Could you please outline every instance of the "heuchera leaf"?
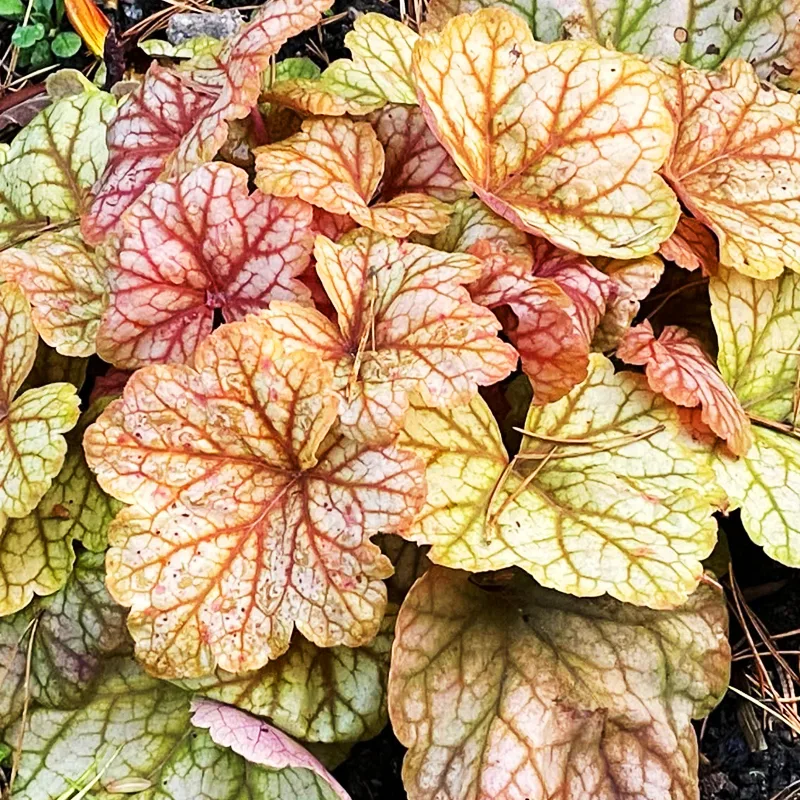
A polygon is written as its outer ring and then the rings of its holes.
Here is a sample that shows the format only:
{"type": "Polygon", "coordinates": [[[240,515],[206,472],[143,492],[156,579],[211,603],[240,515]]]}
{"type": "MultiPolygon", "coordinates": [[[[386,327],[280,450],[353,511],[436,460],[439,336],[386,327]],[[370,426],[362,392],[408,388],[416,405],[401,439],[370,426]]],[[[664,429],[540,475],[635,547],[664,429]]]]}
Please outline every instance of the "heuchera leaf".
{"type": "Polygon", "coordinates": [[[706,69],[714,69],[726,59],[741,58],[754,64],[762,77],[781,77],[798,67],[798,25],[800,9],[796,0],[711,0],[701,5],[671,2],[667,0],[580,0],[539,0],[533,4],[513,0],[498,3],[493,0],[431,0],[426,18],[428,26],[440,27],[453,16],[487,6],[505,6],[519,13],[531,27],[536,40],[548,42],[564,38],[590,37],[615,49],[657,57],[673,63],[683,62],[706,69]]]}
{"type": "Polygon", "coordinates": [[[413,47],[419,36],[406,25],[379,13],[366,13],[356,18],[352,30],[346,34],[344,42],[354,58],[336,60],[328,66],[319,78],[276,81],[265,94],[269,100],[282,103],[303,112],[315,115],[365,114],[388,103],[417,104],[416,95],[411,76],[411,63],[413,47]]]}
{"type": "Polygon", "coordinates": [[[399,615],[390,679],[390,712],[396,735],[409,749],[402,771],[409,800],[469,797],[477,800],[562,798],[566,800],[637,798],[644,800],[682,800],[697,797],[698,747],[691,719],[707,716],[727,689],[730,659],[725,603],[720,593],[702,585],[681,608],[666,613],[634,608],[609,599],[575,599],[538,587],[529,580],[517,580],[502,593],[481,591],[462,573],[436,568],[428,572],[411,591],[399,615]]]}
{"type": "Polygon", "coordinates": [[[708,276],[716,274],[719,261],[717,243],[709,229],[699,221],[693,218],[682,214],[680,218],[676,229],[672,236],[661,245],[659,252],[664,258],[673,262],[679,266],[690,271],[702,269],[703,274],[708,276]]]}
{"type": "Polygon", "coordinates": [[[86,463],[81,445],[81,439],[86,426],[92,422],[105,404],[91,406],[76,428],[67,435],[67,451],[63,465],[37,506],[27,515],[18,519],[9,519],[0,530],[0,615],[12,613],[26,606],[35,595],[49,595],[61,588],[68,579],[75,557],[72,542],[77,539],[88,549],[101,552],[107,547],[107,528],[120,505],[100,489],[86,463]]]}
{"type": "Polygon", "coordinates": [[[156,183],[124,215],[119,236],[106,254],[112,301],[102,319],[97,339],[99,354],[119,368],[129,369],[150,363],[175,361],[190,362],[198,345],[211,333],[215,309],[219,309],[227,322],[266,307],[274,299],[310,303],[310,292],[297,278],[310,263],[313,239],[311,206],[299,200],[263,196],[259,191],[249,194],[247,174],[239,168],[220,162],[201,166],[183,176],[156,183]]]}
{"type": "Polygon", "coordinates": [[[45,342],[64,356],[87,357],[95,352],[95,342],[101,316],[108,302],[108,295],[105,269],[93,251],[83,243],[78,225],[59,231],[46,232],[19,248],[8,249],[0,254],[0,276],[21,286],[31,304],[34,324],[45,342]]]}
{"type": "Polygon", "coordinates": [[[505,328],[520,354],[523,368],[533,383],[535,403],[541,404],[557,400],[586,377],[591,339],[614,291],[614,283],[581,256],[561,250],[542,239],[535,240],[532,248],[526,235],[477,200],[471,199],[458,202],[447,228],[428,240],[437,249],[470,253],[481,259],[483,267],[480,277],[468,286],[473,301],[490,308],[510,307],[516,317],[505,328]]]}
{"type": "Polygon", "coordinates": [[[338,244],[318,236],[315,248],[318,275],[337,313],[337,324],[316,310],[285,303],[273,303],[267,318],[287,349],[316,353],[334,371],[334,385],[340,395],[340,424],[348,435],[363,441],[392,441],[402,424],[410,392],[419,391],[426,403],[441,407],[470,401],[479,386],[495,383],[511,373],[518,357],[514,349],[497,338],[499,323],[490,311],[471,302],[463,284],[477,277],[481,263],[468,255],[443,253],[418,244],[406,243],[362,229],[346,235],[338,244]]]}
{"type": "Polygon", "coordinates": [[[640,303],[660,281],[664,271],[664,263],[657,255],[650,255],[639,259],[623,260],[594,259],[594,264],[613,282],[614,287],[607,301],[605,312],[595,331],[592,346],[595,350],[608,351],[616,347],[640,310],[640,303]]]}
{"type": "Polygon", "coordinates": [[[384,617],[375,640],[358,648],[341,647],[321,648],[297,636],[285,654],[256,671],[234,674],[218,670],[211,676],[179,682],[186,689],[269,719],[282,730],[303,741],[332,743],[354,742],[376,736],[386,724],[386,687],[396,611],[391,609],[384,617]]]}
{"type": "Polygon", "coordinates": [[[88,359],[63,356],[54,349],[46,345],[40,340],[33,365],[24,382],[20,391],[24,392],[28,389],[40,387],[54,381],[71,383],[78,390],[82,389],[86,376],[88,359]]]}
{"type": "Polygon", "coordinates": [[[715,465],[720,483],[728,493],[731,507],[741,507],[742,522],[751,538],[773,558],[791,566],[800,565],[800,442],[796,437],[796,403],[799,366],[797,352],[800,347],[800,275],[786,272],[780,277],[765,282],[749,278],[727,269],[723,269],[710,282],[712,313],[719,340],[719,363],[722,374],[734,389],[743,406],[756,420],[753,430],[754,444],[745,457],[734,460],[717,449],[715,465]]]}
{"type": "Polygon", "coordinates": [[[509,464],[496,422],[484,401],[478,397],[468,406],[445,411],[414,406],[408,413],[399,444],[418,453],[427,463],[428,500],[406,538],[432,546],[429,556],[434,563],[479,573],[519,565],[543,585],[580,596],[611,595],[626,602],[657,608],[676,607],[690,595],[702,575],[701,561],[714,549],[716,524],[711,515],[722,499],[705,455],[696,454],[685,442],[676,410],[647,388],[644,377],[625,372],[615,374],[608,359],[593,353],[587,380],[558,402],[530,408],[524,430],[529,431],[519,455],[509,464]]]}
{"type": "Polygon", "coordinates": [[[535,42],[523,18],[497,7],[454,18],[440,32],[420,40],[414,50],[414,71],[420,102],[435,133],[481,199],[512,222],[563,247],[588,255],[628,258],[653,253],[672,232],[680,215],[677,199],[657,172],[669,154],[674,128],[659,85],[659,76],[641,59],[610,51],[590,42],[574,41],[545,45],[535,42]]]}
{"type": "Polygon", "coordinates": [[[192,702],[192,722],[196,727],[208,729],[212,741],[244,757],[248,762],[279,770],[287,768],[307,770],[315,774],[322,783],[328,785],[339,800],[351,800],[349,796],[319,761],[306,750],[280,731],[265,722],[242,711],[207,699],[198,699],[192,702]]]}
{"type": "Polygon", "coordinates": [[[709,225],[719,239],[720,262],[761,280],[779,275],[786,266],[800,272],[800,169],[796,164],[796,153],[800,139],[800,97],[775,88],[760,81],[752,66],[740,60],[723,65],[718,72],[706,73],[683,65],[665,73],[674,82],[667,94],[677,125],[676,141],[665,173],[685,204],[695,217],[709,225]]]}
{"type": "Polygon", "coordinates": [[[156,365],[138,370],[127,383],[123,397],[110,405],[83,438],[87,459],[103,488],[118,499],[135,505],[120,512],[109,529],[108,586],[115,599],[133,608],[128,622],[141,660],[151,672],[173,677],[195,677],[210,673],[217,666],[233,673],[256,669],[287,651],[293,627],[319,646],[364,644],[376,634],[387,601],[382,579],[391,573],[390,563],[368,539],[373,532],[406,530],[419,509],[424,495],[423,467],[416,456],[395,447],[359,444],[331,430],[338,408],[331,372],[307,351],[285,355],[263,316],[219,327],[195,352],[194,367],[156,365]]]}
{"type": "MultiPolygon", "coordinates": [[[[40,800],[68,795],[92,785],[90,796],[153,798],[160,800],[229,800],[242,797],[336,800],[341,797],[333,787],[310,769],[291,767],[269,769],[253,764],[223,746],[217,746],[206,731],[191,727],[189,696],[179,688],[150,677],[130,660],[118,658],[108,661],[99,684],[82,705],[73,709],[33,708],[26,727],[14,795],[21,800],[40,800]]],[[[19,723],[7,731],[5,740],[14,748],[19,736],[19,723]]]]}
{"type": "Polygon", "coordinates": [[[75,221],[88,208],[90,190],[105,166],[108,153],[105,144],[106,126],[117,105],[111,95],[91,87],[78,94],[60,98],[41,112],[22,130],[2,156],[0,166],[0,247],[32,238],[53,225],[75,221]]]}
{"type": "Polygon", "coordinates": [[[387,202],[369,205],[377,190],[384,171],[385,156],[377,135],[369,123],[331,117],[310,119],[303,123],[301,132],[283,141],[256,150],[256,184],[264,193],[284,197],[298,197],[331,213],[349,215],[359,224],[388,235],[407,236],[413,231],[436,234],[447,222],[449,211],[445,204],[425,194],[413,193],[402,194],[387,202]]]}
{"type": "Polygon", "coordinates": [[[19,287],[13,283],[0,284],[0,524],[7,517],[23,517],[35,507],[62,466],[67,448],[63,435],[77,423],[79,400],[75,387],[67,383],[55,383],[28,390],[16,396],[34,362],[38,338],[33,323],[30,306],[19,287]]]}
{"type": "Polygon", "coordinates": [[[666,326],[657,339],[648,320],[628,330],[616,352],[617,357],[627,364],[645,365],[648,384],[653,391],[661,393],[678,405],[690,408],[700,406],[702,420],[721,438],[725,439],[732,453],[742,456],[746,453],[752,442],[750,422],[737,397],[722,377],[700,342],[685,329],[678,326],[666,326]]]}
{"type": "Polygon", "coordinates": [[[24,688],[29,635],[33,636],[30,665],[29,700],[43,707],[66,708],[75,707],[90,693],[101,671],[103,658],[130,650],[125,623],[125,611],[109,597],[104,584],[104,554],[84,552],[78,557],[74,568],[63,588],[46,598],[38,598],[25,609],[0,621],[0,729],[6,728],[21,712],[26,693],[24,688]]]}

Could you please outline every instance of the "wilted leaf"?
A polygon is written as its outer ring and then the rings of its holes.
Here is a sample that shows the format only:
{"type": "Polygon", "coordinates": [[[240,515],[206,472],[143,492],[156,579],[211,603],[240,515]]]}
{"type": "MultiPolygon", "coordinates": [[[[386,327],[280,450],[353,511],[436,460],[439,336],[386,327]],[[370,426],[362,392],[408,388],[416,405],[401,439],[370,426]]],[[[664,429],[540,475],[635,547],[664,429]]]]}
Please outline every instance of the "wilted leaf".
{"type": "Polygon", "coordinates": [[[492,413],[480,398],[469,406],[445,411],[414,406],[408,413],[400,445],[419,453],[427,463],[426,479],[429,487],[426,504],[406,538],[433,546],[428,556],[437,564],[480,572],[520,566],[544,585],[584,597],[607,593],[626,602],[658,608],[678,606],[695,588],[702,573],[701,561],[714,548],[716,525],[711,514],[722,498],[706,459],[686,446],[675,409],[647,388],[644,377],[625,372],[615,374],[606,358],[593,354],[587,380],[559,402],[530,408],[525,427],[531,434],[510,466],[492,413]]]}
{"type": "Polygon", "coordinates": [[[387,598],[381,579],[392,573],[388,561],[368,538],[375,532],[407,529],[423,500],[423,468],[414,455],[391,446],[362,445],[330,430],[338,411],[330,371],[307,351],[284,355],[264,318],[252,317],[221,327],[194,352],[195,371],[180,365],[147,367],[136,372],[127,383],[123,398],[112,403],[83,438],[87,459],[101,486],[118,499],[135,505],[120,512],[109,529],[108,586],[115,599],[133,608],[128,622],[141,660],[152,672],[171,677],[198,677],[218,667],[234,673],[258,668],[287,651],[293,627],[318,646],[361,646],[377,633],[387,598]]]}
{"type": "Polygon", "coordinates": [[[192,723],[197,727],[207,729],[212,741],[242,756],[250,763],[261,765],[273,770],[291,769],[309,771],[316,776],[320,795],[328,794],[321,788],[325,786],[334,795],[342,800],[350,800],[349,796],[319,761],[306,750],[281,732],[262,721],[237,709],[222,705],[211,700],[197,699],[192,704],[192,723]]]}
{"type": "Polygon", "coordinates": [[[682,66],[668,73],[667,79],[674,82],[667,94],[677,125],[676,142],[665,173],[693,215],[710,226],[719,239],[719,256],[722,263],[752,277],[764,279],[778,276],[786,266],[800,272],[800,169],[796,162],[796,152],[800,142],[800,97],[774,88],[760,81],[751,65],[741,60],[724,65],[718,72],[708,73],[682,66]]]}
{"type": "Polygon", "coordinates": [[[800,276],[786,272],[780,277],[765,282],[746,277],[730,269],[721,269],[718,275],[709,281],[712,314],[719,344],[718,362],[721,373],[748,412],[780,422],[791,420],[798,369],[798,356],[793,352],[800,349],[800,276]]]}
{"type": "MultiPolygon", "coordinates": [[[[101,681],[84,704],[73,710],[33,708],[25,732],[19,770],[14,788],[16,800],[39,800],[77,791],[99,776],[99,781],[89,796],[153,798],[160,800],[229,800],[240,797],[293,798],[300,800],[336,800],[338,795],[309,769],[268,769],[249,763],[231,751],[215,745],[209,733],[191,727],[189,696],[178,688],[148,676],[130,660],[117,658],[107,662],[101,681]]],[[[17,725],[6,731],[6,742],[15,747],[19,731],[17,725]]]]}
{"type": "Polygon", "coordinates": [[[721,438],[725,439],[732,453],[744,456],[752,442],[749,420],[734,392],[727,384],[698,340],[685,329],[677,326],[666,326],[657,339],[650,323],[646,321],[629,330],[617,348],[617,357],[627,364],[645,365],[648,384],[652,390],[663,394],[675,404],[690,408],[700,406],[702,420],[721,438]]]}
{"type": "Polygon", "coordinates": [[[684,800],[697,797],[698,746],[690,719],[707,716],[727,689],[730,659],[725,603],[720,593],[703,586],[680,608],[666,613],[634,608],[609,599],[574,599],[539,587],[529,580],[517,580],[504,593],[487,593],[472,585],[465,574],[434,568],[412,589],[400,613],[390,680],[390,712],[397,737],[410,748],[402,771],[409,800],[470,797],[477,800],[562,798],[566,800],[633,798],[644,800],[684,800]]]}
{"type": "Polygon", "coordinates": [[[428,6],[427,24],[438,28],[453,16],[487,6],[505,6],[519,13],[531,27],[537,40],[547,42],[558,39],[590,37],[605,45],[620,50],[653,56],[675,63],[681,61],[706,69],[714,69],[726,59],[740,58],[755,64],[762,77],[781,77],[798,67],[798,24],[800,13],[797,0],[711,0],[700,5],[659,0],[636,0],[630,2],[619,0],[583,0],[579,3],[561,0],[538,0],[533,4],[513,0],[498,3],[493,0],[431,0],[428,6]]]}
{"type": "Polygon", "coordinates": [[[392,440],[402,424],[410,392],[420,392],[425,403],[441,407],[470,401],[479,386],[494,383],[508,375],[516,364],[516,352],[496,336],[500,326],[492,312],[471,302],[463,284],[476,278],[481,264],[469,255],[443,253],[417,244],[406,243],[362,229],[346,235],[339,244],[318,236],[315,248],[317,272],[337,312],[338,325],[314,309],[303,309],[293,304],[273,303],[267,318],[287,349],[315,353],[333,368],[335,388],[340,392],[340,423],[349,436],[365,442],[392,440]]]}
{"type": "Polygon", "coordinates": [[[676,229],[672,236],[661,245],[659,252],[664,258],[673,262],[679,266],[690,271],[701,268],[704,275],[709,276],[716,274],[718,267],[717,243],[713,235],[705,225],[693,218],[681,215],[676,229]]]}
{"type": "Polygon", "coordinates": [[[23,517],[33,509],[47,490],[54,476],[62,466],[66,450],[66,443],[63,435],[77,423],[79,402],[75,387],[67,383],[55,383],[28,390],[16,396],[35,361],[38,338],[32,320],[30,305],[16,283],[0,284],[0,524],[6,517],[23,517]]]}
{"type": "Polygon", "coordinates": [[[95,340],[101,316],[108,302],[107,285],[104,267],[92,250],[84,244],[77,225],[60,231],[45,232],[21,248],[6,250],[0,254],[0,276],[20,284],[32,306],[33,320],[37,330],[46,343],[64,356],[87,357],[95,353],[95,340]]]}
{"type": "Polygon", "coordinates": [[[94,189],[95,197],[88,213],[82,218],[81,229],[85,240],[91,244],[98,244],[116,226],[122,214],[163,171],[170,156],[198,118],[204,115],[214,100],[213,94],[195,90],[184,77],[153,63],[140,86],[123,102],[109,127],[107,140],[109,156],[105,170],[94,189]]]}
{"type": "Polygon", "coordinates": [[[318,118],[304,121],[301,132],[283,141],[258,149],[256,161],[256,183],[263,193],[283,197],[298,197],[331,213],[349,215],[359,224],[388,235],[407,236],[413,231],[436,234],[447,222],[449,211],[445,204],[427,195],[416,193],[401,194],[388,202],[369,205],[378,188],[384,170],[385,155],[375,132],[368,122],[357,122],[344,118],[318,118]]]}
{"type": "Polygon", "coordinates": [[[247,173],[223,162],[200,166],[184,176],[157,183],[132,206],[123,219],[119,239],[107,253],[111,301],[101,323],[98,338],[98,353],[119,368],[130,369],[149,363],[174,361],[190,363],[197,346],[210,334],[216,308],[227,322],[268,306],[270,300],[279,299],[310,303],[310,292],[297,278],[308,266],[313,242],[311,207],[302,201],[263,196],[259,191],[249,194],[247,173]]]}
{"type": "Polygon", "coordinates": [[[89,191],[103,170],[108,154],[105,143],[106,127],[115,110],[115,101],[111,95],[91,87],[78,94],[60,98],[37,115],[17,136],[2,157],[0,165],[0,247],[32,238],[51,226],[75,221],[89,206],[89,191]]]}
{"type": "Polygon", "coordinates": [[[345,35],[344,43],[351,51],[353,58],[336,60],[328,66],[319,78],[301,78],[275,82],[266,93],[267,99],[286,104],[302,112],[319,115],[365,114],[387,103],[416,104],[417,100],[411,76],[411,61],[414,44],[420,38],[407,25],[378,13],[366,13],[356,18],[352,30],[345,35]]]}
{"type": "Polygon", "coordinates": [[[285,654],[256,671],[237,674],[217,670],[215,675],[179,683],[186,689],[269,719],[282,730],[301,740],[330,743],[353,742],[376,736],[386,724],[386,687],[396,611],[392,608],[383,619],[379,633],[373,641],[358,648],[339,647],[321,648],[299,637],[295,638],[285,654]]]}
{"type": "Polygon", "coordinates": [[[404,192],[421,192],[448,203],[471,196],[472,191],[461,175],[456,165],[429,128],[420,107],[415,106],[392,105],[375,112],[369,119],[385,152],[385,166],[381,186],[381,195],[385,198],[392,198],[404,192]]]}
{"type": "Polygon", "coordinates": [[[81,553],[63,589],[45,598],[38,598],[23,611],[0,620],[0,729],[5,728],[18,717],[25,695],[24,687],[29,636],[34,636],[31,651],[29,692],[31,701],[43,707],[70,708],[79,704],[93,688],[105,657],[129,649],[129,640],[125,627],[125,611],[113,602],[104,586],[103,554],[81,553]]]}
{"type": "Polygon", "coordinates": [[[555,244],[588,255],[628,258],[653,253],[675,228],[679,213],[678,200],[657,172],[668,155],[674,128],[659,85],[659,77],[642,59],[612,52],[590,42],[574,41],[544,45],[536,43],[522,18],[498,7],[455,18],[439,33],[419,41],[414,52],[414,72],[421,104],[438,137],[478,195],[497,212],[531,232],[544,236],[555,244]]]}
{"type": "Polygon", "coordinates": [[[603,271],[615,285],[606,304],[606,311],[595,332],[592,344],[594,349],[605,351],[613,349],[617,346],[639,311],[641,302],[659,282],[664,271],[664,263],[657,255],[629,260],[618,260],[594,259],[595,265],[603,271]]]}

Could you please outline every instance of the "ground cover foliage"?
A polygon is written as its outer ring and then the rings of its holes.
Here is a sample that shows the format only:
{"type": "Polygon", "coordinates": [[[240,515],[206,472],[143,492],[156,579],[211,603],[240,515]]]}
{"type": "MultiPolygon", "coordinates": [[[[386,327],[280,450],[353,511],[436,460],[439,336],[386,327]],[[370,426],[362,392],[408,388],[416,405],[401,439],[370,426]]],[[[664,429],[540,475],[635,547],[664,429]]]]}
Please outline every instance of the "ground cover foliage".
{"type": "Polygon", "coordinates": [[[410,800],[687,800],[698,797],[696,721],[709,713],[727,690],[730,664],[725,598],[706,561],[717,545],[719,516],[739,512],[748,535],[777,562],[800,567],[800,96],[795,94],[800,10],[794,2],[710,2],[694,13],[668,2],[492,4],[466,0],[432,0],[421,30],[373,12],[360,17],[345,41],[352,54],[321,71],[305,58],[274,58],[286,40],[319,24],[331,0],[270,0],[229,41],[198,41],[151,65],[138,82],[107,93],[67,70],[49,80],[51,103],[0,154],[0,727],[8,794],[22,800],[134,797],[146,800],[349,797],[329,772],[354,746],[390,725],[407,750],[402,777],[410,800]]]}

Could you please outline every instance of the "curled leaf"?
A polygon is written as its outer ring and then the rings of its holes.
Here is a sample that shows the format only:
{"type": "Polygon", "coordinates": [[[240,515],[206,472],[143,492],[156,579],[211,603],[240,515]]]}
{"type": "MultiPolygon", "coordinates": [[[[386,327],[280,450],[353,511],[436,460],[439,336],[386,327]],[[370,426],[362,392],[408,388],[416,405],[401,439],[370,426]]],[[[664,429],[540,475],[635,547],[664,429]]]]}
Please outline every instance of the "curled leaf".
{"type": "Polygon", "coordinates": [[[30,306],[19,287],[12,283],[0,284],[0,523],[7,516],[16,518],[23,517],[35,507],[62,466],[67,447],[63,435],[77,423],[79,402],[74,385],[66,383],[53,383],[17,394],[34,363],[38,338],[33,323],[30,306]]]}
{"type": "Polygon", "coordinates": [[[644,800],[683,800],[697,795],[698,747],[691,719],[708,715],[727,689],[730,660],[725,603],[719,592],[703,586],[680,608],[666,613],[634,608],[609,599],[575,599],[538,587],[529,580],[516,581],[502,592],[485,592],[470,583],[466,575],[438,568],[429,571],[412,589],[400,613],[390,679],[390,709],[394,730],[409,750],[403,765],[403,781],[410,800],[471,797],[480,800],[559,797],[566,799],[638,797],[644,800]]]}
{"type": "Polygon", "coordinates": [[[666,259],[672,261],[679,266],[690,271],[701,269],[704,275],[710,276],[716,273],[718,266],[717,244],[713,235],[706,226],[694,218],[682,215],[672,236],[661,245],[659,252],[666,259]]]}
{"type": "Polygon", "coordinates": [[[287,651],[293,627],[318,646],[358,646],[375,637],[387,598],[381,580],[391,572],[389,563],[368,537],[376,532],[408,528],[425,495],[422,467],[415,455],[394,447],[359,444],[330,429],[338,411],[332,376],[312,353],[296,352],[285,356],[263,317],[253,316],[221,327],[194,352],[195,370],[180,365],[143,367],[129,379],[122,398],[111,404],[83,438],[87,459],[101,486],[118,499],[135,505],[120,512],[109,529],[108,587],[117,601],[132,607],[129,623],[140,659],[152,672],[171,677],[197,677],[219,667],[233,673],[256,669],[287,651]]]}
{"type": "Polygon", "coordinates": [[[588,255],[631,258],[652,253],[672,232],[680,215],[677,199],[657,172],[669,154],[674,128],[655,74],[642,59],[610,51],[586,41],[571,41],[546,45],[535,42],[527,25],[519,16],[499,7],[451,19],[440,33],[421,39],[414,50],[414,72],[421,104],[437,136],[481,199],[512,222],[561,246],[588,255]]]}
{"type": "Polygon", "coordinates": [[[702,419],[719,437],[724,438],[734,455],[745,455],[752,442],[749,420],[734,392],[725,382],[699,341],[685,329],[677,326],[666,326],[657,339],[649,322],[645,321],[629,330],[617,348],[617,357],[629,364],[645,365],[648,384],[653,391],[662,393],[675,404],[689,408],[700,406],[702,419]]]}
{"type": "Polygon", "coordinates": [[[445,204],[427,195],[416,193],[401,194],[386,202],[370,205],[384,172],[385,155],[375,132],[368,122],[357,122],[344,118],[318,118],[304,121],[301,132],[283,141],[258,149],[256,161],[256,183],[263,192],[281,197],[298,197],[331,213],[350,215],[358,224],[391,236],[407,236],[413,231],[436,233],[446,225],[449,213],[445,204]]]}
{"type": "Polygon", "coordinates": [[[442,253],[417,244],[406,243],[362,229],[349,234],[338,244],[319,236],[315,248],[318,275],[337,313],[337,325],[318,311],[283,303],[273,303],[267,318],[287,349],[316,353],[334,371],[334,385],[340,396],[340,424],[349,435],[363,441],[384,441],[393,439],[402,424],[410,392],[420,392],[425,402],[438,407],[467,402],[481,385],[493,384],[510,373],[516,362],[516,351],[497,337],[499,323],[490,311],[472,302],[463,284],[477,277],[481,264],[471,256],[442,253]]]}
{"type": "Polygon", "coordinates": [[[32,306],[33,320],[37,330],[46,343],[65,356],[88,357],[96,351],[95,342],[101,316],[108,302],[107,282],[104,266],[94,252],[84,244],[76,225],[60,231],[45,232],[21,248],[8,249],[0,254],[0,275],[21,285],[32,306]]]}
{"type": "Polygon", "coordinates": [[[119,368],[130,369],[149,363],[175,361],[190,362],[198,345],[211,333],[215,310],[219,309],[226,321],[237,320],[277,299],[310,303],[310,293],[297,277],[309,266],[312,244],[312,208],[300,200],[266,197],[259,192],[249,193],[247,173],[223,162],[200,166],[186,175],[157,183],[130,208],[123,219],[119,237],[107,254],[111,300],[98,331],[98,353],[119,368]]]}
{"type": "Polygon", "coordinates": [[[704,454],[699,454],[685,443],[676,410],[647,388],[644,378],[627,372],[615,374],[609,361],[594,353],[587,379],[559,401],[545,406],[531,406],[525,426],[528,435],[519,453],[509,465],[496,422],[486,404],[478,397],[468,406],[447,410],[427,409],[416,404],[408,413],[399,444],[418,453],[427,463],[426,477],[429,488],[426,503],[406,538],[431,546],[430,560],[442,565],[480,573],[519,565],[544,586],[585,597],[607,593],[625,602],[657,608],[677,607],[694,591],[702,574],[701,560],[714,548],[716,525],[712,515],[722,498],[704,454]]]}

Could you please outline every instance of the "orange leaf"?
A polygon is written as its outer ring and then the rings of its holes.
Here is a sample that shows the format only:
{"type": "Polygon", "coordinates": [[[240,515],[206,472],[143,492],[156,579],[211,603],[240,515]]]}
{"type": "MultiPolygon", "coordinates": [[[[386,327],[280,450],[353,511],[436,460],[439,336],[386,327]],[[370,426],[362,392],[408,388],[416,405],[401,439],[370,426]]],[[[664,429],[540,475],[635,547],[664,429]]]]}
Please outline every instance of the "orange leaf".
{"type": "Polygon", "coordinates": [[[586,40],[538,44],[523,19],[505,8],[491,8],[451,19],[440,32],[417,42],[414,53],[414,71],[420,103],[433,130],[481,199],[510,221],[559,245],[585,254],[627,258],[650,254],[673,232],[680,211],[676,197],[657,172],[668,155],[675,129],[660,88],[660,79],[641,58],[610,51],[586,40]]]}
{"type": "Polygon", "coordinates": [[[303,123],[301,132],[281,142],[258,149],[256,163],[257,172],[256,183],[263,192],[283,197],[299,197],[331,213],[349,215],[359,224],[388,235],[404,237],[415,231],[434,234],[446,225],[450,210],[445,204],[427,195],[416,193],[400,194],[388,202],[369,206],[384,173],[385,155],[375,132],[368,122],[357,122],[344,118],[328,117],[308,120],[303,123]]]}
{"type": "Polygon", "coordinates": [[[70,23],[93,54],[101,59],[104,55],[104,49],[106,36],[110,28],[110,24],[108,19],[92,0],[64,0],[64,8],[70,23]]]}
{"type": "Polygon", "coordinates": [[[670,238],[661,245],[659,252],[664,258],[673,262],[678,266],[691,271],[701,268],[704,276],[714,276],[718,270],[718,263],[717,244],[713,235],[703,223],[691,217],[682,214],[677,227],[670,238]]]}
{"type": "Polygon", "coordinates": [[[106,583],[117,601],[132,608],[128,622],[140,659],[151,672],[164,676],[201,676],[218,666],[232,673],[255,669],[286,651],[294,627],[318,646],[358,646],[374,638],[387,601],[383,579],[391,574],[391,564],[368,538],[379,531],[405,531],[425,498],[424,468],[416,456],[395,447],[360,444],[331,429],[338,410],[331,372],[312,353],[285,354],[263,317],[254,316],[221,327],[195,351],[195,370],[181,365],[155,365],[138,370],[128,381],[122,399],[112,402],[83,439],[87,460],[105,491],[133,505],[120,513],[110,527],[106,583]]]}
{"type": "Polygon", "coordinates": [[[334,369],[335,386],[340,392],[340,423],[351,437],[367,441],[391,440],[397,434],[407,410],[409,392],[420,392],[426,404],[439,407],[466,403],[475,395],[478,386],[493,384],[508,375],[516,364],[516,351],[496,337],[500,326],[492,312],[472,302],[463,284],[477,278],[481,263],[468,255],[442,253],[420,245],[406,243],[362,229],[346,235],[339,244],[318,236],[315,248],[318,275],[338,314],[338,324],[327,319],[318,311],[284,303],[273,303],[267,317],[288,349],[314,352],[334,369]]]}
{"type": "Polygon", "coordinates": [[[218,162],[199,167],[182,177],[156,183],[123,216],[121,233],[107,253],[111,300],[97,335],[98,353],[119,368],[130,369],[149,363],[176,361],[190,362],[197,346],[211,331],[215,309],[219,309],[227,322],[266,307],[275,298],[310,303],[310,292],[297,278],[309,265],[312,243],[312,208],[300,200],[266,197],[257,191],[249,195],[247,174],[239,168],[218,162]]]}
{"type": "Polygon", "coordinates": [[[701,418],[717,435],[726,440],[731,451],[737,455],[745,455],[752,442],[749,419],[733,391],[726,383],[698,340],[687,331],[677,326],[666,326],[657,340],[649,321],[630,329],[617,349],[617,356],[626,363],[645,365],[648,383],[653,391],[661,393],[677,405],[688,407],[701,406],[701,418]]]}

